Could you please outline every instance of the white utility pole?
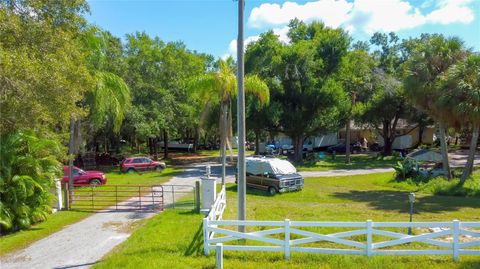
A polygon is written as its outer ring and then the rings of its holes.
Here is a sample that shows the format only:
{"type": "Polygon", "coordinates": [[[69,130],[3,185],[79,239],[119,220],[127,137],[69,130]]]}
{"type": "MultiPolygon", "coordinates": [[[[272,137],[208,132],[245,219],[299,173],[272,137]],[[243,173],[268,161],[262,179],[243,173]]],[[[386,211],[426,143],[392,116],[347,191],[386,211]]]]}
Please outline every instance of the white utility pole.
{"type": "MultiPolygon", "coordinates": [[[[238,220],[246,220],[246,181],[245,148],[245,104],[244,81],[244,42],[243,38],[244,34],[244,0],[238,0],[238,28],[237,51],[237,79],[238,85],[237,108],[238,139],[238,157],[237,161],[238,181],[238,220]]],[[[239,226],[238,228],[240,232],[245,232],[245,226],[239,226]]]]}

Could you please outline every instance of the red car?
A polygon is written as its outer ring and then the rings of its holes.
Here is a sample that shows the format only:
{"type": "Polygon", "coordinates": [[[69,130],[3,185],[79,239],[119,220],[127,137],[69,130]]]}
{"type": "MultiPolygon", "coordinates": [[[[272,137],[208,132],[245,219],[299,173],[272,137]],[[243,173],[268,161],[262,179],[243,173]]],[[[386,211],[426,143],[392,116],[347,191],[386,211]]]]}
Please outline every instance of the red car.
{"type": "Polygon", "coordinates": [[[120,170],[125,173],[125,172],[129,173],[136,172],[149,171],[147,170],[161,171],[166,168],[166,164],[163,162],[154,161],[148,158],[144,157],[130,157],[132,158],[127,158],[122,161],[120,165],[120,170]]]}
{"type": "MultiPolygon", "coordinates": [[[[107,180],[107,179],[104,173],[100,171],[85,171],[75,166],[73,166],[73,174],[74,184],[84,184],[97,185],[106,184],[107,180]]],[[[62,179],[62,183],[68,183],[68,166],[64,166],[64,175],[62,179]]]]}

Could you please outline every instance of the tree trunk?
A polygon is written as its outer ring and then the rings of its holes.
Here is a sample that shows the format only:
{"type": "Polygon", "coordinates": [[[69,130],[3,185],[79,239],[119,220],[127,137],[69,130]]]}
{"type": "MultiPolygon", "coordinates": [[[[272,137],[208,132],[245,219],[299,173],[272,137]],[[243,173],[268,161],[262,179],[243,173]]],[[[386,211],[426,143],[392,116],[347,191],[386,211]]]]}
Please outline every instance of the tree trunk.
{"type": "Polygon", "coordinates": [[[73,183],[74,185],[73,172],[73,162],[75,154],[75,125],[75,119],[72,114],[72,116],[70,122],[70,133],[69,148],[68,155],[69,153],[68,173],[69,197],[66,198],[70,200],[69,198],[73,196],[73,192],[74,188],[73,183]]]}
{"type": "Polygon", "coordinates": [[[351,139],[350,128],[351,122],[350,118],[349,118],[345,127],[346,133],[346,139],[345,143],[346,149],[346,157],[345,161],[348,165],[351,161],[350,156],[350,143],[351,139]]]}
{"type": "Polygon", "coordinates": [[[158,159],[158,144],[159,138],[158,136],[154,138],[154,156],[156,162],[158,159]]]}
{"type": "MultiPolygon", "coordinates": [[[[226,136],[226,144],[230,153],[230,159],[233,163],[233,152],[231,143],[233,138],[233,134],[232,125],[233,123],[232,118],[232,114],[231,107],[230,103],[227,103],[226,110],[226,114],[225,121],[226,119],[225,126],[227,131],[226,136]]],[[[237,148],[239,146],[237,142],[237,148]]]]}
{"type": "Polygon", "coordinates": [[[199,137],[199,132],[198,128],[195,128],[194,133],[193,148],[193,152],[195,153],[197,152],[199,137]]]}
{"type": "Polygon", "coordinates": [[[419,128],[419,139],[417,147],[421,145],[423,142],[423,135],[425,127],[426,126],[420,125],[419,128]]]}
{"type": "Polygon", "coordinates": [[[259,131],[256,130],[255,133],[255,155],[259,155],[260,154],[259,151],[259,131]]]}
{"type": "Polygon", "coordinates": [[[167,159],[168,157],[169,150],[168,147],[168,132],[165,128],[163,131],[164,139],[164,159],[167,159]]]}
{"type": "Polygon", "coordinates": [[[384,121],[383,124],[383,135],[384,145],[383,154],[384,156],[388,156],[392,155],[392,143],[390,140],[390,132],[389,134],[390,122],[388,121],[384,121]]]}
{"type": "Polygon", "coordinates": [[[473,170],[473,166],[475,157],[476,149],[479,136],[480,129],[480,125],[476,124],[473,128],[473,131],[470,146],[469,154],[466,165],[460,180],[460,184],[463,185],[468,177],[469,177],[473,170]]]}
{"type": "Polygon", "coordinates": [[[302,152],[303,154],[303,137],[295,137],[294,140],[294,161],[297,163],[301,163],[303,159],[302,152]]]}
{"type": "Polygon", "coordinates": [[[449,165],[448,154],[448,149],[446,141],[446,136],[445,132],[446,128],[442,122],[439,122],[439,126],[440,140],[441,148],[442,160],[443,168],[445,176],[447,179],[451,179],[451,174],[449,165]]]}

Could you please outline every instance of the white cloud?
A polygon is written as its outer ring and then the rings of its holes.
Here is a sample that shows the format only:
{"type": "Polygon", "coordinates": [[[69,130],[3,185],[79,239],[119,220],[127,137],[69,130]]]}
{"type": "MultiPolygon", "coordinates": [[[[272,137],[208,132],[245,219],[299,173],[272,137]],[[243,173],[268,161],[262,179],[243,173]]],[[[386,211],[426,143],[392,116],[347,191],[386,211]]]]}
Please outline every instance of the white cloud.
{"type": "Polygon", "coordinates": [[[474,19],[474,15],[472,9],[466,5],[470,4],[471,0],[445,0],[438,2],[437,9],[433,11],[426,16],[428,22],[436,24],[444,24],[442,25],[458,22],[466,24],[472,22],[474,19]]]}
{"type": "Polygon", "coordinates": [[[425,23],[425,17],[420,13],[419,9],[415,8],[407,2],[402,0],[384,0],[380,1],[362,0],[355,0],[354,5],[350,14],[350,19],[343,24],[347,27],[352,27],[356,30],[362,30],[370,34],[376,31],[380,31],[387,32],[413,28],[425,23]]]}
{"type": "Polygon", "coordinates": [[[303,5],[292,2],[285,2],[283,5],[266,3],[254,8],[251,12],[248,21],[248,25],[255,28],[261,28],[275,26],[284,26],[292,19],[297,18],[306,22],[314,20],[322,20],[327,25],[333,27],[338,27],[347,19],[348,14],[353,5],[345,0],[319,0],[321,1],[308,2],[303,5]]]}
{"type": "MultiPolygon", "coordinates": [[[[282,4],[266,3],[252,9],[248,19],[248,26],[252,28],[265,29],[273,29],[283,43],[289,43],[288,34],[288,24],[292,19],[297,18],[305,22],[322,21],[329,27],[342,27],[349,32],[360,31],[370,34],[377,31],[386,32],[405,30],[428,24],[438,24],[442,25],[454,23],[468,24],[474,20],[474,12],[470,4],[475,0],[426,0],[416,7],[411,4],[416,1],[411,0],[317,0],[303,4],[287,1],[282,4]]],[[[228,51],[222,58],[230,56],[236,58],[237,44],[236,40],[232,40],[229,45],[228,51]]],[[[245,38],[245,48],[250,43],[258,40],[260,36],[256,35],[245,38]]]]}
{"type": "Polygon", "coordinates": [[[472,8],[468,6],[473,0],[439,0],[435,1],[429,0],[419,7],[415,7],[411,4],[412,0],[353,0],[353,2],[349,2],[345,0],[320,0],[301,4],[287,1],[281,5],[265,3],[253,8],[248,19],[248,25],[253,28],[267,29],[270,28],[281,28],[287,25],[290,20],[296,18],[308,22],[315,20],[322,20],[327,26],[334,27],[342,27],[350,31],[363,31],[367,33],[378,31],[388,32],[414,28],[428,23],[433,24],[468,23],[472,22],[474,18],[474,14],[472,8]],[[425,8],[432,8],[429,12],[421,12],[425,8]]]}
{"type": "MultiPolygon", "coordinates": [[[[223,55],[221,59],[225,59],[231,56],[235,59],[236,59],[237,53],[237,41],[238,40],[234,39],[229,42],[228,52],[223,55]]],[[[278,28],[274,29],[273,28],[274,34],[278,35],[280,41],[286,43],[290,41],[287,35],[288,31],[288,27],[281,27],[283,28],[278,28]]],[[[255,36],[250,36],[244,39],[244,49],[246,49],[248,45],[249,44],[258,40],[261,37],[258,35],[253,35],[255,36]]]]}
{"type": "MultiPolygon", "coordinates": [[[[237,54],[237,39],[233,39],[229,44],[228,52],[221,57],[224,59],[225,59],[231,56],[234,58],[236,58],[237,54]]],[[[256,41],[261,37],[258,35],[254,35],[256,36],[250,36],[244,39],[244,49],[246,48],[248,44],[256,41]]]]}

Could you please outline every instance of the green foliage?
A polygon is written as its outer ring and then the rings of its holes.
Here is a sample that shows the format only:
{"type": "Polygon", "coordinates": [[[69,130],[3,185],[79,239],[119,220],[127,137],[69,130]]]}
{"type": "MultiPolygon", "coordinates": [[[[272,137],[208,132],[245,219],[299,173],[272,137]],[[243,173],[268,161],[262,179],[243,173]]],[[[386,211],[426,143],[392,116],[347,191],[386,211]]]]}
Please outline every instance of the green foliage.
{"type": "Polygon", "coordinates": [[[422,110],[426,112],[433,118],[444,122],[454,126],[458,124],[458,119],[452,112],[452,108],[448,106],[443,106],[440,98],[444,93],[445,88],[441,88],[440,78],[450,67],[465,57],[467,53],[462,42],[456,38],[446,38],[441,35],[424,35],[418,40],[414,41],[410,41],[410,55],[404,65],[404,82],[406,95],[412,103],[422,110]]]}
{"type": "Polygon", "coordinates": [[[396,178],[398,181],[402,181],[407,179],[408,178],[414,177],[418,175],[416,168],[416,164],[414,160],[407,158],[402,161],[397,162],[397,164],[393,166],[396,172],[396,178]]]}
{"type": "Polygon", "coordinates": [[[458,63],[451,66],[442,76],[438,83],[442,89],[443,93],[439,100],[439,105],[443,107],[452,108],[450,111],[454,113],[460,122],[465,123],[470,123],[475,124],[480,122],[480,54],[476,53],[470,55],[466,58],[458,63]]]}
{"type": "Polygon", "coordinates": [[[298,20],[290,21],[288,37],[293,41],[289,44],[281,44],[272,32],[268,32],[260,37],[258,41],[248,46],[246,55],[247,71],[258,75],[267,82],[272,89],[272,104],[276,104],[279,109],[264,112],[272,117],[276,114],[280,115],[278,124],[265,124],[269,126],[274,125],[291,137],[294,142],[296,160],[301,162],[301,145],[305,137],[327,132],[339,127],[341,118],[346,106],[346,98],[341,84],[332,77],[338,70],[341,59],[346,53],[350,40],[347,34],[340,29],[332,29],[320,23],[315,22],[308,25],[298,20]]]}
{"type": "Polygon", "coordinates": [[[78,36],[80,29],[84,22],[81,13],[87,10],[86,2],[82,0],[71,1],[27,0],[0,1],[0,82],[2,86],[0,92],[2,96],[0,100],[0,133],[8,133],[25,128],[34,128],[44,131],[49,131],[68,122],[72,112],[81,113],[75,104],[82,100],[84,91],[92,86],[92,80],[85,64],[85,53],[80,49],[78,36]]]}
{"type": "Polygon", "coordinates": [[[61,167],[57,159],[61,154],[61,149],[55,141],[39,137],[30,131],[19,131],[12,134],[2,136],[0,146],[1,159],[0,178],[0,195],[2,199],[0,202],[0,223],[3,233],[29,228],[31,224],[45,220],[51,211],[50,205],[53,198],[49,191],[53,187],[54,179],[59,177],[61,167]]]}
{"type": "Polygon", "coordinates": [[[449,180],[439,177],[434,178],[429,181],[425,184],[420,187],[421,190],[432,193],[436,195],[449,196],[474,197],[480,197],[480,178],[477,174],[477,176],[467,181],[462,185],[458,179],[449,180]]]}

